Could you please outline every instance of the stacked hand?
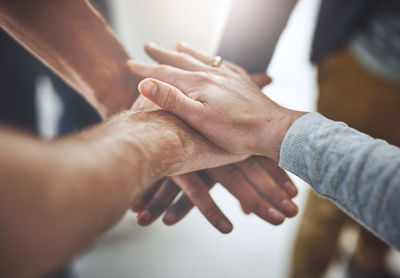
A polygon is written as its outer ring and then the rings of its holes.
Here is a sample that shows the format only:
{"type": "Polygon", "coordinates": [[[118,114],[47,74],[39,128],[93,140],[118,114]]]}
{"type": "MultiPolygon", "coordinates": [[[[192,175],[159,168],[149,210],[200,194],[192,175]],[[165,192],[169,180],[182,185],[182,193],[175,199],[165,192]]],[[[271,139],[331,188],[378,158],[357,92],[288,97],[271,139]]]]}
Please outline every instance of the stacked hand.
{"type": "MultiPolygon", "coordinates": [[[[163,65],[152,66],[134,62],[129,63],[131,69],[134,73],[143,77],[151,77],[159,79],[148,79],[142,82],[139,88],[140,92],[159,106],[179,116],[223,148],[232,152],[249,154],[259,153],[248,147],[256,144],[250,133],[249,126],[258,129],[258,125],[247,122],[255,117],[261,118],[269,111],[264,107],[252,107],[253,103],[263,103],[264,98],[259,88],[269,83],[270,79],[264,74],[249,76],[242,68],[225,61],[220,68],[210,67],[212,58],[185,45],[178,45],[176,50],[163,49],[153,45],[146,45],[146,51],[150,56],[163,65]],[[225,106],[217,112],[212,106],[208,111],[207,94],[212,95],[210,107],[215,98],[225,106]],[[239,107],[237,119],[227,122],[224,114],[234,115],[235,111],[229,111],[234,107],[239,107]],[[228,104],[232,95],[240,99],[242,105],[228,104]],[[238,144],[238,139],[229,136],[238,136],[247,144],[238,144]],[[243,90],[243,94],[234,94],[239,90],[243,90]],[[252,90],[258,94],[246,93],[252,90]]],[[[164,179],[158,182],[133,205],[133,210],[138,212],[138,224],[149,225],[165,211],[164,223],[171,225],[179,221],[196,205],[208,220],[221,232],[226,233],[232,231],[232,225],[210,197],[209,190],[216,182],[220,183],[240,201],[245,212],[253,212],[263,219],[275,225],[281,224],[286,217],[294,217],[297,213],[297,206],[290,200],[297,195],[297,189],[284,171],[269,157],[253,156],[239,163],[221,167],[164,179]],[[174,202],[181,189],[184,193],[178,200],[174,202]]],[[[134,109],[143,110],[153,110],[157,108],[141,96],[134,105],[134,109]]]]}

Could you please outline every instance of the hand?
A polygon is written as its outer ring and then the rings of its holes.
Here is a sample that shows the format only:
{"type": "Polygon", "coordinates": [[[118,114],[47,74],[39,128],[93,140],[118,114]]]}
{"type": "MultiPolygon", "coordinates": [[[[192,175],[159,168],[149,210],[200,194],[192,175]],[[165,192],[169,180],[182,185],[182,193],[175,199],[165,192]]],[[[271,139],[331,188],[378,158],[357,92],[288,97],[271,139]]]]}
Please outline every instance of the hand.
{"type": "Polygon", "coordinates": [[[148,65],[133,61],[128,62],[130,68],[135,74],[147,78],[157,78],[143,80],[139,86],[139,92],[162,108],[176,114],[219,146],[231,152],[239,153],[264,155],[278,161],[281,142],[292,123],[303,114],[295,111],[291,111],[279,106],[264,95],[243,69],[227,61],[217,68],[210,66],[212,58],[186,46],[179,46],[185,49],[186,53],[165,49],[152,45],[147,45],[147,52],[158,62],[171,65],[148,65]],[[175,68],[174,66],[181,67],[182,69],[175,68]]]}
{"type": "MultiPolygon", "coordinates": [[[[132,210],[138,213],[137,219],[139,224],[145,226],[150,224],[166,210],[167,211],[163,219],[167,225],[175,224],[189,212],[195,204],[213,226],[223,233],[229,233],[233,228],[231,223],[214,202],[208,192],[217,181],[225,187],[245,206],[263,219],[275,225],[281,224],[286,217],[294,217],[297,213],[297,206],[289,200],[297,195],[297,190],[284,171],[280,168],[270,159],[259,157],[252,157],[241,163],[194,173],[190,173],[170,178],[165,178],[153,185],[149,191],[134,203],[132,210]],[[177,202],[171,205],[180,191],[180,187],[184,193],[177,202]]],[[[144,111],[151,111],[159,108],[143,97],[139,97],[133,106],[133,109],[144,111]]]]}
{"type": "Polygon", "coordinates": [[[154,164],[154,172],[157,174],[163,173],[163,176],[175,175],[179,175],[190,172],[229,164],[241,161],[248,156],[231,154],[223,150],[201,135],[186,125],[182,120],[167,112],[159,110],[157,111],[127,111],[116,116],[107,121],[103,128],[99,128],[99,130],[107,128],[111,129],[110,133],[115,130],[115,137],[121,141],[125,138],[126,144],[132,144],[128,137],[132,136],[138,142],[136,145],[143,153],[143,164],[154,164]],[[153,143],[153,136],[164,143],[159,146],[153,143]],[[153,153],[157,153],[157,157],[153,157],[153,153]],[[129,126],[134,124],[134,130],[129,126]],[[127,129],[123,133],[121,129],[127,129]],[[165,171],[166,165],[169,166],[165,171]]]}
{"type": "MultiPolygon", "coordinates": [[[[282,223],[285,217],[294,217],[297,213],[297,207],[289,200],[297,195],[297,190],[285,172],[274,162],[266,158],[256,157],[247,160],[240,165],[232,165],[215,169],[182,175],[178,177],[166,178],[156,184],[132,206],[133,211],[138,212],[137,220],[140,225],[149,225],[166,210],[163,220],[165,224],[170,225],[174,224],[183,218],[193,207],[193,202],[210,222],[221,232],[226,233],[232,231],[232,224],[214,203],[207,191],[218,181],[242,202],[242,207],[246,207],[248,212],[253,211],[263,219],[275,225],[282,223]],[[179,192],[179,187],[185,192],[178,201],[172,204],[179,192]]],[[[258,86],[263,87],[272,81],[264,72],[251,76],[258,86]]],[[[137,109],[153,110],[157,108],[141,96],[134,105],[137,109]]]]}
{"type": "Polygon", "coordinates": [[[232,231],[232,224],[218,208],[212,200],[208,192],[211,187],[217,182],[221,184],[236,197],[249,212],[253,211],[258,216],[272,224],[277,225],[281,224],[285,217],[294,217],[297,213],[297,206],[289,200],[297,195],[297,189],[284,171],[272,160],[262,157],[252,157],[240,163],[183,175],[164,180],[159,182],[134,204],[133,210],[138,212],[138,223],[145,226],[150,224],[155,220],[166,210],[163,220],[165,224],[172,225],[178,222],[192,209],[194,203],[208,220],[221,232],[226,233],[232,231]],[[179,186],[185,193],[173,204],[179,192],[179,186]]]}
{"type": "Polygon", "coordinates": [[[262,72],[258,73],[251,74],[249,75],[252,81],[261,89],[266,86],[270,84],[272,81],[272,80],[266,73],[262,72]]]}
{"type": "MultiPolygon", "coordinates": [[[[208,192],[209,188],[213,186],[215,182],[209,179],[205,180],[206,176],[199,173],[190,173],[170,178],[166,177],[156,183],[140,198],[133,204],[132,209],[134,212],[138,212],[137,220],[139,224],[145,226],[151,224],[169,206],[179,193],[181,188],[185,193],[171,210],[178,213],[178,217],[183,218],[193,206],[191,199],[195,202],[197,206],[204,214],[207,218],[217,229],[223,233],[229,233],[232,229],[232,225],[214,202],[208,192]],[[150,206],[148,203],[151,201],[150,206]]],[[[157,106],[142,96],[139,97],[132,107],[133,110],[140,111],[151,111],[160,110],[157,106]]],[[[171,218],[171,213],[165,217],[165,223],[176,222],[180,219],[171,218]]]]}

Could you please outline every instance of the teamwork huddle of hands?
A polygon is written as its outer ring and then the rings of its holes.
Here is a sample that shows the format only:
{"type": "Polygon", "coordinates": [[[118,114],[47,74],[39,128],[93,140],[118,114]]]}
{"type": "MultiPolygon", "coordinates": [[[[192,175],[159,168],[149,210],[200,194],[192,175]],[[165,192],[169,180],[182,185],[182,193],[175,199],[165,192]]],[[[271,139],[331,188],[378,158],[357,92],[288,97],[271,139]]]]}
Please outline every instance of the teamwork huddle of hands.
{"type": "Polygon", "coordinates": [[[262,94],[260,88],[270,83],[269,77],[264,74],[250,76],[241,68],[225,60],[220,67],[211,67],[212,57],[198,51],[184,44],[178,44],[174,50],[165,49],[153,44],[146,44],[146,53],[160,64],[150,65],[128,60],[128,66],[133,73],[145,78],[138,87],[141,95],[132,108],[139,110],[151,110],[164,109],[176,115],[224,150],[234,153],[244,154],[242,160],[238,163],[162,179],[154,184],[144,195],[133,204],[132,210],[138,213],[137,220],[140,225],[149,225],[164,213],[163,220],[165,224],[172,225],[179,222],[195,205],[213,226],[223,233],[230,233],[233,228],[232,224],[213,201],[208,192],[218,182],[239,200],[243,210],[247,214],[252,212],[273,225],[280,225],[286,217],[294,217],[298,211],[297,206],[291,201],[297,194],[297,189],[284,170],[279,167],[276,161],[265,156],[268,142],[262,142],[260,135],[265,127],[260,125],[267,106],[271,109],[277,109],[274,104],[262,94]],[[232,101],[241,102],[240,110],[232,113],[231,109],[238,106],[232,101]],[[254,121],[254,115],[259,115],[261,121],[254,121]],[[249,156],[256,153],[261,156],[249,156]],[[182,189],[182,195],[176,199],[182,189]],[[214,103],[219,107],[212,107],[214,103]]]}

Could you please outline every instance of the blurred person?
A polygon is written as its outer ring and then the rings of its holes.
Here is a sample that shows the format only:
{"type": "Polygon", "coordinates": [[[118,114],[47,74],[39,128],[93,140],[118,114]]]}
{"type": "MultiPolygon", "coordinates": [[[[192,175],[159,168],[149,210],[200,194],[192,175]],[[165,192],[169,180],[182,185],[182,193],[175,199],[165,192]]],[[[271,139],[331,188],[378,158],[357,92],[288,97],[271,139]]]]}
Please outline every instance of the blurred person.
{"type": "MultiPolygon", "coordinates": [[[[49,71],[49,75],[56,92],[60,98],[62,106],[62,113],[57,128],[57,135],[66,135],[83,129],[100,122],[101,118],[97,112],[83,97],[56,75],[49,71]]],[[[111,20],[109,2],[106,0],[90,0],[90,2],[93,6],[110,25],[111,20]]]]}
{"type": "MultiPolygon", "coordinates": [[[[0,30],[0,37],[1,73],[0,87],[3,88],[1,96],[0,120],[4,123],[38,134],[39,130],[36,107],[35,98],[36,83],[39,76],[45,75],[49,77],[56,91],[62,99],[63,108],[62,113],[61,123],[59,127],[58,134],[64,134],[81,129],[99,121],[99,116],[87,102],[61,79],[45,67],[25,49],[8,34],[4,30],[0,30]]],[[[107,9],[105,1],[101,0],[91,0],[96,5],[96,9],[101,10],[103,14],[107,15],[107,9]]]]}
{"type": "Polygon", "coordinates": [[[169,65],[151,65],[132,60],[128,64],[133,74],[147,78],[139,84],[139,90],[142,95],[164,110],[174,114],[222,148],[230,153],[259,155],[269,157],[285,168],[308,182],[317,193],[331,200],[360,223],[397,249],[400,249],[400,204],[398,200],[400,195],[400,148],[379,139],[375,139],[348,126],[344,123],[330,120],[317,113],[309,113],[287,109],[270,100],[251,79],[244,69],[228,61],[223,62],[219,56],[213,58],[186,45],[178,45],[177,50],[169,50],[153,44],[147,44],[147,53],[158,62],[169,65]]]}
{"type": "MultiPolygon", "coordinates": [[[[49,71],[35,58],[3,30],[0,30],[0,59],[2,62],[0,66],[1,75],[0,78],[0,120],[3,125],[12,126],[35,135],[40,135],[37,109],[37,104],[35,100],[36,96],[36,83],[39,76],[46,74],[50,75],[53,81],[57,82],[58,77],[54,75],[49,71]]],[[[54,271],[45,278],[57,278],[70,277],[70,272],[67,266],[54,271]]]]}
{"type": "MultiPolygon", "coordinates": [[[[400,131],[399,127],[400,111],[400,2],[396,0],[352,0],[322,0],[312,45],[311,62],[317,66],[319,94],[317,109],[323,115],[333,120],[342,121],[355,128],[376,138],[380,138],[400,147],[400,131]]],[[[359,232],[357,246],[347,270],[349,277],[391,277],[384,262],[389,249],[386,244],[364,229],[331,203],[310,192],[299,229],[294,251],[291,277],[307,278],[322,277],[330,264],[340,253],[339,238],[344,227],[349,225],[357,228],[359,232]],[[325,248],[320,248],[323,241],[325,248]]],[[[282,1],[272,0],[236,0],[233,6],[218,53],[222,56],[242,66],[250,73],[265,72],[272,56],[278,40],[297,1],[293,0],[282,1]]]]}
{"type": "MultiPolygon", "coordinates": [[[[58,126],[57,135],[61,135],[81,130],[85,127],[99,122],[100,118],[97,113],[87,102],[59,77],[44,66],[34,57],[8,34],[4,30],[0,30],[0,59],[2,62],[0,66],[1,75],[0,80],[1,96],[0,107],[0,121],[5,124],[25,130],[40,136],[40,126],[37,109],[38,105],[36,101],[36,86],[38,78],[44,75],[49,77],[56,93],[61,97],[63,107],[60,122],[58,126]]],[[[71,274],[68,266],[54,271],[46,276],[46,278],[55,278],[70,277],[71,274]]],[[[104,16],[109,17],[105,1],[100,0],[91,1],[95,6],[104,16]]]]}

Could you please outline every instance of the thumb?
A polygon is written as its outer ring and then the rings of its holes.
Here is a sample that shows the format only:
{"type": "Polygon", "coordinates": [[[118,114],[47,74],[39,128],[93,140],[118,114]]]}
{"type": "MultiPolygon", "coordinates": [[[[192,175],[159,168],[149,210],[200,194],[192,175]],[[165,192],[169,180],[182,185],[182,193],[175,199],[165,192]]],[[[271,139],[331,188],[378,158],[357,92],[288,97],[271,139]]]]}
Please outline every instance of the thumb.
{"type": "Polygon", "coordinates": [[[155,79],[149,78],[141,81],[138,87],[141,94],[148,99],[161,108],[170,112],[180,117],[191,124],[189,116],[197,113],[201,113],[200,107],[202,104],[192,99],[187,96],[181,91],[175,87],[171,85],[155,79]]]}

